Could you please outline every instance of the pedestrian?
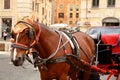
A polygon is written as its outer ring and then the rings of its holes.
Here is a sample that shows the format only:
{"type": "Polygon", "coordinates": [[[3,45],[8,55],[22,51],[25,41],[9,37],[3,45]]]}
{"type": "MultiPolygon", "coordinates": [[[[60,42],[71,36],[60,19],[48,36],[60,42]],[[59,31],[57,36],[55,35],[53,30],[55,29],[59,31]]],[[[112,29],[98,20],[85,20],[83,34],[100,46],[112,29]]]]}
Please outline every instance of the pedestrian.
{"type": "Polygon", "coordinates": [[[7,34],[5,30],[4,29],[3,36],[4,40],[8,39],[7,38],[7,34]]]}

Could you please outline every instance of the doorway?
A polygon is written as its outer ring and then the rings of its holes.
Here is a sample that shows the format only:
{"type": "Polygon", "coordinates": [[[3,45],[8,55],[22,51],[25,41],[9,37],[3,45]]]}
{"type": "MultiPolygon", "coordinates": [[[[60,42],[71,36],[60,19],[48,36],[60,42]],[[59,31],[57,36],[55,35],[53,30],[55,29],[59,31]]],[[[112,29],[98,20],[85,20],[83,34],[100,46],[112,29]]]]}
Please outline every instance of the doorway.
{"type": "Polygon", "coordinates": [[[3,33],[6,32],[7,33],[7,37],[10,37],[11,28],[12,24],[12,18],[2,18],[2,36],[3,38],[3,33]]]}

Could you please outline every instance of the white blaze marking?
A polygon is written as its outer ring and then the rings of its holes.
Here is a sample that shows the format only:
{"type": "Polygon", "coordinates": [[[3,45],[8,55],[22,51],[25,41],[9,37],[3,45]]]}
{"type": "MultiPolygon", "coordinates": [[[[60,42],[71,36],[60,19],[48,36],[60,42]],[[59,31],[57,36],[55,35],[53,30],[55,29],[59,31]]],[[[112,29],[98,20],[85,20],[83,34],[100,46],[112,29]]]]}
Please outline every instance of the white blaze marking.
{"type": "MultiPolygon", "coordinates": [[[[17,53],[17,49],[15,48],[13,52],[13,60],[17,59],[16,58],[17,53]]],[[[18,42],[19,32],[16,37],[16,44],[18,42]]]]}

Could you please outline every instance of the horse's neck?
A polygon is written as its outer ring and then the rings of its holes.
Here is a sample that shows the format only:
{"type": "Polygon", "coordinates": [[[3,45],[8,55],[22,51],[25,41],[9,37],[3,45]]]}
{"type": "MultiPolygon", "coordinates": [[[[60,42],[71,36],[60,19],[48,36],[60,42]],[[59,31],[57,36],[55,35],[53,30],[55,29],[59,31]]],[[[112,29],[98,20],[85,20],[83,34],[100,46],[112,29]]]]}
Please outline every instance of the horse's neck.
{"type": "Polygon", "coordinates": [[[36,48],[37,48],[37,49],[39,53],[42,58],[46,58],[47,57],[54,52],[55,52],[56,48],[58,44],[59,39],[58,41],[59,37],[59,35],[54,31],[50,30],[46,28],[43,28],[42,26],[41,32],[40,39],[39,37],[39,42],[36,48]]]}

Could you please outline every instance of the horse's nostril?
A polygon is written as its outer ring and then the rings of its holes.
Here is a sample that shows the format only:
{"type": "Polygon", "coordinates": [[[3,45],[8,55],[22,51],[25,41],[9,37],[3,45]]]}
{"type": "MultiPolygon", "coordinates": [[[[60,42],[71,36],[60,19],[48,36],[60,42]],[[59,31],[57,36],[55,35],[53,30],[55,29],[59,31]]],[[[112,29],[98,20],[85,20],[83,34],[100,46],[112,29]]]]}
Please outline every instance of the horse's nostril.
{"type": "Polygon", "coordinates": [[[21,60],[23,58],[19,57],[18,56],[18,60],[21,60]]]}

